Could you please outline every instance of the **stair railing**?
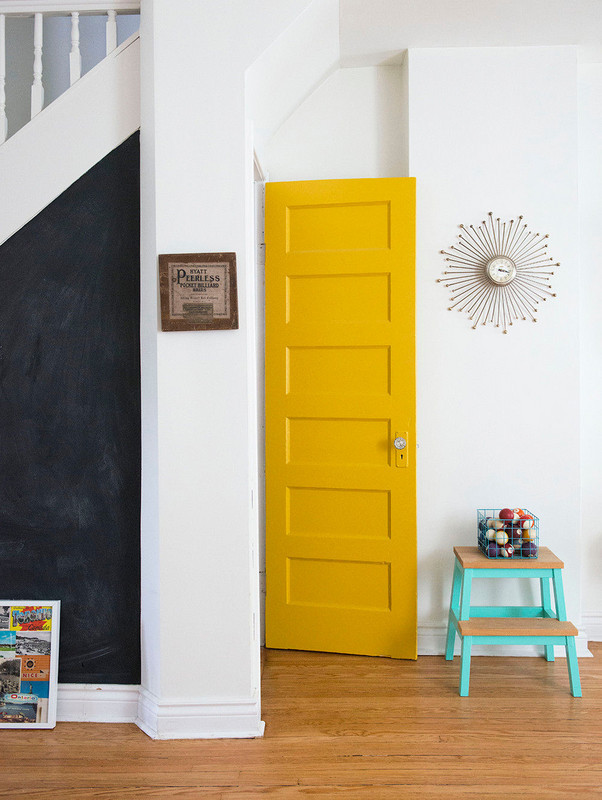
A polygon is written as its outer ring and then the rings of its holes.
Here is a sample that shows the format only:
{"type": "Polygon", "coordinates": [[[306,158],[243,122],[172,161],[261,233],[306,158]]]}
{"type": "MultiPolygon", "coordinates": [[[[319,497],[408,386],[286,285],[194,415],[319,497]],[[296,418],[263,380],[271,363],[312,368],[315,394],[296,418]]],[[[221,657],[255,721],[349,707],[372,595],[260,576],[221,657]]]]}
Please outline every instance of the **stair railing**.
{"type": "Polygon", "coordinates": [[[81,78],[82,66],[79,24],[80,15],[99,16],[106,16],[106,56],[117,48],[117,14],[139,14],[141,0],[76,0],[72,2],[36,0],[3,0],[0,6],[0,145],[6,140],[8,133],[8,121],[6,107],[6,17],[34,17],[33,56],[33,80],[31,88],[31,119],[44,108],[43,61],[43,22],[45,16],[62,16],[71,18],[71,48],[68,54],[70,86],[81,78]]]}

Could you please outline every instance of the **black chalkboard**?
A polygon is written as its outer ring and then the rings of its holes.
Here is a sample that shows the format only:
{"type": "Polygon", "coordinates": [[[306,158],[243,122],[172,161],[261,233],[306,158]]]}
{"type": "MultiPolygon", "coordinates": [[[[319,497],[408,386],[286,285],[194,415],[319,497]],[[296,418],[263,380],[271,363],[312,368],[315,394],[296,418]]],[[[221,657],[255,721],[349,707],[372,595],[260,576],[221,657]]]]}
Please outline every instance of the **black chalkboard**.
{"type": "Polygon", "coordinates": [[[58,599],[62,601],[59,681],[139,684],[140,544],[139,213],[139,134],[135,134],[89,171],[42,212],[0,247],[0,527],[1,597],[8,599],[58,599]]]}

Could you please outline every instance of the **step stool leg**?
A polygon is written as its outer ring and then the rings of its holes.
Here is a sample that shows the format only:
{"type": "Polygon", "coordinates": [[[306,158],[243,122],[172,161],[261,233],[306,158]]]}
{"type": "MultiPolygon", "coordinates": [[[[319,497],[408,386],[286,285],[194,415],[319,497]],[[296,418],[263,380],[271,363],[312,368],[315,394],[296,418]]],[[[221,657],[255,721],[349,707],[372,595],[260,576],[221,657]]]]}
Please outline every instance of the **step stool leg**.
{"type": "Polygon", "coordinates": [[[574,697],[582,697],[582,693],[580,679],[576,649],[575,640],[573,636],[565,638],[567,661],[571,691],[574,697]]]}
{"type": "Polygon", "coordinates": [[[448,622],[445,656],[446,660],[453,660],[454,649],[456,629],[452,619],[452,612],[459,618],[460,598],[462,579],[462,572],[459,564],[456,558],[454,566],[448,622]]]}
{"type": "Polygon", "coordinates": [[[563,588],[562,571],[561,569],[553,569],[553,582],[556,611],[556,615],[559,620],[567,621],[567,615],[564,594],[563,588]]]}
{"type": "Polygon", "coordinates": [[[470,618],[471,590],[473,570],[467,567],[464,571],[462,582],[462,588],[460,608],[460,620],[467,620],[470,618]]]}
{"type": "Polygon", "coordinates": [[[462,640],[461,663],[459,692],[460,696],[468,696],[469,692],[470,668],[471,658],[472,636],[464,636],[462,640]]]}
{"type": "MultiPolygon", "coordinates": [[[[541,602],[542,608],[544,612],[544,616],[553,616],[551,601],[549,578],[540,578],[541,602]]],[[[555,660],[554,655],[554,645],[545,645],[544,647],[546,660],[552,662],[555,660]]]]}

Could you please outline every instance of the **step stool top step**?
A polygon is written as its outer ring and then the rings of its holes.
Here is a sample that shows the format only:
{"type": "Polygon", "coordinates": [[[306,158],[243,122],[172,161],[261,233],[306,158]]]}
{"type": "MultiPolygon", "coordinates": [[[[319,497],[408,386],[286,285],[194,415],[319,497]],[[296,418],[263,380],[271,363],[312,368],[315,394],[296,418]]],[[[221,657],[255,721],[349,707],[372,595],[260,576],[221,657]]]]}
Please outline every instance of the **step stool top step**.
{"type": "Polygon", "coordinates": [[[538,558],[532,559],[493,559],[487,558],[477,546],[455,546],[454,552],[462,567],[466,569],[563,569],[565,564],[547,547],[539,547],[538,558]]]}
{"type": "Polygon", "coordinates": [[[578,630],[571,622],[548,618],[474,618],[466,621],[459,621],[459,631],[462,636],[497,636],[501,637],[532,636],[578,636],[578,630]]]}

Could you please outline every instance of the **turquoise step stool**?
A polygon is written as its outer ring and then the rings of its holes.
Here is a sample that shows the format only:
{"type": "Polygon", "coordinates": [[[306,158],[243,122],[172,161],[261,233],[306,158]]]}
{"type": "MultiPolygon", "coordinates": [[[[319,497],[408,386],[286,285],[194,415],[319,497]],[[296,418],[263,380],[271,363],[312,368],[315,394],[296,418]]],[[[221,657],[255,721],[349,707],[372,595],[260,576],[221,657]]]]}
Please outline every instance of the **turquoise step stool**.
{"type": "Polygon", "coordinates": [[[538,559],[489,559],[475,546],[454,546],[455,559],[445,654],[446,660],[453,660],[455,633],[459,635],[462,644],[459,694],[467,697],[469,693],[471,650],[473,644],[491,644],[544,645],[546,661],[554,661],[554,645],[565,646],[571,691],[574,697],[582,697],[575,641],[578,631],[572,623],[567,621],[562,576],[563,563],[547,547],[539,547],[538,559]],[[489,578],[540,578],[541,606],[471,606],[472,577],[489,578]],[[552,581],[555,603],[555,612],[551,604],[550,580],[552,581]]]}

